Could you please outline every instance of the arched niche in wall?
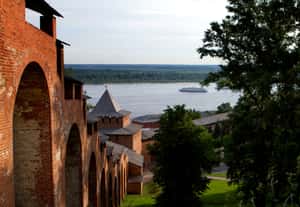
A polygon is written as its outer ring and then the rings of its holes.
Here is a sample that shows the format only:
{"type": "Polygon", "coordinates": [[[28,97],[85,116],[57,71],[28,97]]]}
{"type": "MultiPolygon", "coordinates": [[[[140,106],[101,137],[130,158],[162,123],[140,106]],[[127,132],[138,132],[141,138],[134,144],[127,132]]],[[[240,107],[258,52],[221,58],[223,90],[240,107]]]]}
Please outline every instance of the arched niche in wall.
{"type": "Polygon", "coordinates": [[[75,123],[71,128],[68,139],[65,163],[65,180],[66,202],[66,206],[69,207],[81,207],[82,205],[82,160],[81,156],[82,154],[82,150],[80,136],[80,132],[78,127],[75,123]]]}
{"type": "Polygon", "coordinates": [[[97,207],[97,176],[96,159],[94,154],[93,152],[90,159],[89,168],[89,176],[88,174],[89,184],[88,192],[89,198],[89,207],[97,207]]]}
{"type": "Polygon", "coordinates": [[[54,206],[54,198],[52,174],[52,149],[51,128],[50,101],[47,81],[43,71],[39,64],[35,62],[31,62],[25,69],[21,77],[17,92],[14,108],[13,119],[13,153],[15,202],[15,206],[29,207],[48,206],[54,206]]]}

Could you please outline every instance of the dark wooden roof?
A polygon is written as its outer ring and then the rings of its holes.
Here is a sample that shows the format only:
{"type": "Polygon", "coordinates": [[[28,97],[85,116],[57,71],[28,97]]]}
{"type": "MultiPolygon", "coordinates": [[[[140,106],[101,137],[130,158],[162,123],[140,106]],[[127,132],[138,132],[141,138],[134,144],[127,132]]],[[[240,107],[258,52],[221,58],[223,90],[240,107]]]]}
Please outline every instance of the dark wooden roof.
{"type": "Polygon", "coordinates": [[[120,155],[123,153],[124,153],[128,156],[128,160],[130,164],[131,163],[137,166],[138,166],[142,167],[144,162],[144,157],[141,155],[126,147],[110,141],[105,141],[109,149],[110,147],[111,152],[110,152],[113,156],[120,155]]]}
{"type": "Polygon", "coordinates": [[[53,8],[46,2],[43,0],[25,0],[26,8],[30,9],[39,13],[45,16],[54,16],[63,17],[60,13],[53,8]]]}
{"type": "Polygon", "coordinates": [[[160,118],[162,114],[150,114],[148,115],[147,115],[136,117],[133,119],[133,121],[141,123],[148,123],[159,122],[160,120],[160,118]]]}
{"type": "Polygon", "coordinates": [[[100,133],[102,133],[106,135],[125,135],[123,136],[129,135],[133,135],[137,133],[138,131],[142,129],[142,126],[137,124],[131,124],[126,127],[124,128],[106,129],[100,129],[100,133]]]}
{"type": "Polygon", "coordinates": [[[154,135],[157,133],[157,129],[148,129],[146,130],[142,130],[142,141],[153,140],[154,135]]]}
{"type": "Polygon", "coordinates": [[[106,141],[109,141],[109,136],[106,135],[100,131],[99,134],[101,142],[102,143],[106,143],[106,141]]]}
{"type": "Polygon", "coordinates": [[[90,111],[88,114],[87,112],[87,122],[91,124],[97,122],[98,122],[99,118],[98,117],[93,115],[93,113],[92,115],[90,111]]]}

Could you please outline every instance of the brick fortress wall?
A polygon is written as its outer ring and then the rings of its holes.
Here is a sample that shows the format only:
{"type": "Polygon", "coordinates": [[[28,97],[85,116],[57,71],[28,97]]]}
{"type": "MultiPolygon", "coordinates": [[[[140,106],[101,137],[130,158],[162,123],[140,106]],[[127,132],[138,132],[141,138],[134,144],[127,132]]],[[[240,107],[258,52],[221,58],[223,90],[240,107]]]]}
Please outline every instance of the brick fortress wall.
{"type": "MultiPolygon", "coordinates": [[[[42,16],[40,29],[35,27],[25,21],[25,0],[0,0],[0,206],[60,206],[98,206],[104,199],[108,205],[108,183],[105,179],[103,190],[101,186],[102,171],[106,175],[109,171],[106,159],[105,149],[101,149],[100,139],[98,134],[87,138],[85,101],[76,91],[76,86],[78,92],[78,84],[70,84],[75,88],[71,98],[65,99],[65,87],[63,69],[63,45],[56,41],[56,18],[51,16],[42,16]]],[[[118,178],[119,173],[115,173],[114,179],[118,178]]],[[[122,169],[127,169],[124,163],[122,169]]],[[[124,198],[124,189],[121,194],[124,198]]],[[[126,186],[123,180],[122,186],[126,186]]]]}

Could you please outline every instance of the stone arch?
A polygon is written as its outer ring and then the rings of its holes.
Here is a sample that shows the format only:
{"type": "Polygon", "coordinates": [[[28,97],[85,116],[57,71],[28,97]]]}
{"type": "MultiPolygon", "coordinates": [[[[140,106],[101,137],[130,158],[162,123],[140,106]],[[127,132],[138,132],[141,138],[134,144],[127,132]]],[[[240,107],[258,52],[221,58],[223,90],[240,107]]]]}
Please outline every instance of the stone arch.
{"type": "Polygon", "coordinates": [[[37,62],[32,62],[26,66],[21,77],[16,96],[13,117],[13,150],[14,180],[15,206],[33,207],[38,206],[53,206],[54,202],[52,171],[52,149],[50,100],[47,81],[43,71],[37,62]]]}
{"type": "Polygon", "coordinates": [[[101,185],[100,189],[101,195],[101,207],[106,207],[107,203],[106,196],[106,182],[105,169],[102,170],[101,179],[101,183],[100,181],[101,185]]]}
{"type": "Polygon", "coordinates": [[[123,164],[120,165],[119,174],[119,182],[120,188],[119,186],[120,196],[120,203],[121,201],[122,199],[123,201],[124,192],[123,187],[124,189],[123,176],[124,176],[123,173],[123,164]]]}
{"type": "Polygon", "coordinates": [[[89,173],[88,177],[89,183],[88,193],[89,197],[89,207],[96,207],[97,205],[97,169],[96,158],[94,153],[93,152],[90,159],[89,168],[89,173]]]}
{"type": "Polygon", "coordinates": [[[109,198],[108,196],[109,202],[109,207],[113,207],[114,206],[113,203],[113,184],[112,175],[110,171],[109,176],[109,181],[108,185],[109,191],[109,198]]]}
{"type": "Polygon", "coordinates": [[[119,192],[120,194],[119,189],[119,185],[118,178],[119,177],[115,176],[114,183],[114,191],[115,197],[114,195],[115,199],[115,202],[114,200],[115,204],[115,207],[117,207],[121,204],[120,203],[119,197],[120,199],[119,192]]]}
{"type": "Polygon", "coordinates": [[[124,191],[124,195],[128,194],[127,193],[127,183],[128,177],[127,172],[127,168],[124,167],[123,170],[123,179],[124,185],[123,189],[124,191]]]}
{"type": "Polygon", "coordinates": [[[121,167],[118,172],[118,201],[119,205],[121,205],[122,193],[122,184],[121,171],[121,167]]]}
{"type": "Polygon", "coordinates": [[[66,151],[65,166],[65,180],[66,202],[66,207],[78,207],[82,206],[82,157],[81,159],[82,153],[82,149],[81,145],[80,132],[78,127],[75,123],[71,128],[68,139],[66,151]]]}

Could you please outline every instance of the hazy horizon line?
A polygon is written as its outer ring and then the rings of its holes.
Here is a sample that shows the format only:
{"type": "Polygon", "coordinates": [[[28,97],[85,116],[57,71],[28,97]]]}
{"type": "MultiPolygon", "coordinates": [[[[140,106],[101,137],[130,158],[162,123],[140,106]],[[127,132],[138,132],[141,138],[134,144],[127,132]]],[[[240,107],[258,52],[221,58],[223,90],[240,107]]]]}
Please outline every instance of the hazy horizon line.
{"type": "Polygon", "coordinates": [[[125,64],[115,63],[111,64],[107,63],[66,63],[63,65],[177,65],[190,66],[188,65],[193,66],[197,65],[199,66],[203,65],[208,66],[219,66],[223,64],[160,64],[144,63],[139,64],[131,63],[125,64]]]}

